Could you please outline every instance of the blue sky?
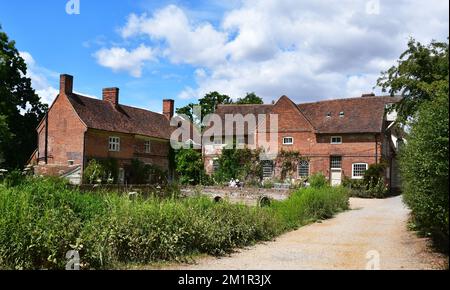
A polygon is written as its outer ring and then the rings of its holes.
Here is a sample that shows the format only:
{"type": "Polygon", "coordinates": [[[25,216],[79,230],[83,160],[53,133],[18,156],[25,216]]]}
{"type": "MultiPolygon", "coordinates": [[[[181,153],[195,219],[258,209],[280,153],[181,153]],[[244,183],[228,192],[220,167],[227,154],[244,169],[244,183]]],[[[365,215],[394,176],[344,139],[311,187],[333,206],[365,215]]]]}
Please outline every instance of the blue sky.
{"type": "Polygon", "coordinates": [[[43,99],[51,102],[58,83],[59,73],[69,73],[75,76],[75,91],[99,97],[103,87],[118,86],[121,90],[121,103],[161,111],[161,99],[174,98],[178,107],[193,101],[207,92],[216,90],[236,98],[253,91],[269,102],[284,94],[299,102],[332,98],[356,96],[371,91],[380,72],[393,64],[405,47],[409,36],[428,43],[431,39],[444,40],[448,35],[448,1],[435,0],[431,1],[408,0],[394,1],[371,0],[363,1],[296,1],[288,0],[244,1],[152,1],[80,0],[80,15],[67,15],[65,7],[68,0],[12,1],[0,0],[0,23],[26,59],[33,85],[43,99]]]}

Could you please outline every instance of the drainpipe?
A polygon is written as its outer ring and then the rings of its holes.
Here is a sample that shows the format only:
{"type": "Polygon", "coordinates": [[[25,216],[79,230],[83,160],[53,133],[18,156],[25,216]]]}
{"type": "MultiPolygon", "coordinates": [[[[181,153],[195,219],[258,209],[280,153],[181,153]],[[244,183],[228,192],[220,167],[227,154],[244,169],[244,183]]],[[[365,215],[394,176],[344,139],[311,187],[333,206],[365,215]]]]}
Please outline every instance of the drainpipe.
{"type": "Polygon", "coordinates": [[[375,156],[376,160],[375,161],[377,165],[378,163],[378,145],[377,134],[373,135],[375,136],[375,156]]]}
{"type": "Polygon", "coordinates": [[[44,156],[45,164],[48,164],[48,112],[45,117],[45,146],[44,150],[45,150],[44,156]]]}

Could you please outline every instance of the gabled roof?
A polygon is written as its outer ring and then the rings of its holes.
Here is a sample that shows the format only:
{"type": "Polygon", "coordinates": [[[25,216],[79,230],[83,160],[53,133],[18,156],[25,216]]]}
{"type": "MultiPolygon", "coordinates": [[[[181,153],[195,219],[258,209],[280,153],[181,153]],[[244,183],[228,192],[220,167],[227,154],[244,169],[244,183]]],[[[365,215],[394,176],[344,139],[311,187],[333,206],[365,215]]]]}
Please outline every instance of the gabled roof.
{"type": "MultiPolygon", "coordinates": [[[[339,99],[321,101],[310,103],[305,103],[296,105],[301,113],[313,127],[317,133],[327,134],[352,133],[378,133],[382,132],[383,121],[385,110],[387,104],[399,102],[401,98],[388,96],[375,96],[371,97],[366,97],[339,99]]],[[[216,112],[225,121],[225,114],[241,114],[245,116],[247,114],[270,114],[275,105],[218,105],[216,112]]],[[[284,96],[281,98],[288,98],[284,96]]]]}
{"type": "Polygon", "coordinates": [[[377,133],[382,132],[383,120],[387,104],[400,101],[400,97],[393,97],[387,96],[375,97],[365,97],[342,99],[331,100],[309,103],[299,104],[298,107],[311,122],[316,129],[318,133],[377,133]]]}
{"type": "Polygon", "coordinates": [[[76,94],[71,94],[67,97],[78,115],[88,128],[108,131],[122,133],[141,135],[163,139],[169,139],[174,128],[170,126],[170,123],[164,115],[146,110],[123,105],[114,106],[108,102],[76,94]]]}

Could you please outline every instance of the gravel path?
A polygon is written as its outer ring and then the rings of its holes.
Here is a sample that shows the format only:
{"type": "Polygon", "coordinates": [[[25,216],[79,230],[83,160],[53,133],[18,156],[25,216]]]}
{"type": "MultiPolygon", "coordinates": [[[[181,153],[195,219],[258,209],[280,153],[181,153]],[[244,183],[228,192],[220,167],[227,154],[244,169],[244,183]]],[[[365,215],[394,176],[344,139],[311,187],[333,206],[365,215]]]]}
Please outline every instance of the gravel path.
{"type": "Polygon", "coordinates": [[[229,256],[220,258],[210,257],[202,258],[194,265],[180,265],[168,268],[177,269],[207,270],[214,269],[248,269],[252,270],[267,269],[364,269],[368,268],[391,269],[439,269],[448,266],[448,260],[444,257],[429,250],[428,241],[417,237],[414,233],[407,230],[406,225],[409,211],[402,203],[401,196],[382,200],[366,199],[351,199],[351,210],[340,214],[332,219],[309,225],[283,235],[274,241],[256,245],[239,251],[229,256]]]}

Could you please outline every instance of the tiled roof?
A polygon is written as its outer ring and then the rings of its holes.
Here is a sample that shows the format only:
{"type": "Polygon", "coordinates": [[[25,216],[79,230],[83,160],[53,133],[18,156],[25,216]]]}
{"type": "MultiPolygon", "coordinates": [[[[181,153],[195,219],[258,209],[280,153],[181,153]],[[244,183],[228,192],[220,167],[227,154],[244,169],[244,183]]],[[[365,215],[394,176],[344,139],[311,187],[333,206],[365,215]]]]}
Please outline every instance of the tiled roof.
{"type": "Polygon", "coordinates": [[[68,98],[79,116],[88,128],[108,131],[141,135],[164,139],[170,139],[171,134],[174,129],[164,115],[146,110],[123,105],[114,106],[108,102],[75,94],[70,94],[68,98]]]}
{"type": "MultiPolygon", "coordinates": [[[[305,103],[297,105],[300,111],[312,125],[317,133],[375,133],[382,132],[383,120],[386,104],[400,102],[400,97],[380,96],[382,97],[373,96],[375,97],[365,97],[340,99],[320,101],[311,103],[305,103]]],[[[241,114],[245,116],[247,114],[270,114],[274,105],[219,105],[215,113],[221,116],[224,121],[225,114],[241,114]]]]}
{"type": "Polygon", "coordinates": [[[382,132],[383,120],[386,104],[398,102],[401,98],[385,96],[383,97],[366,97],[342,99],[330,100],[311,103],[298,104],[298,106],[301,112],[308,118],[319,133],[375,133],[382,132]]]}

